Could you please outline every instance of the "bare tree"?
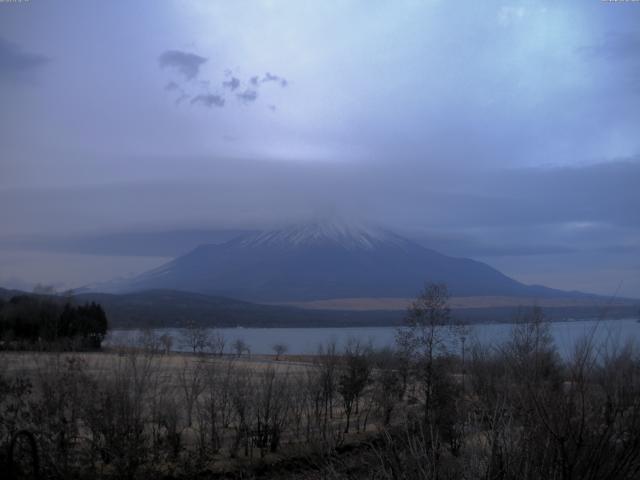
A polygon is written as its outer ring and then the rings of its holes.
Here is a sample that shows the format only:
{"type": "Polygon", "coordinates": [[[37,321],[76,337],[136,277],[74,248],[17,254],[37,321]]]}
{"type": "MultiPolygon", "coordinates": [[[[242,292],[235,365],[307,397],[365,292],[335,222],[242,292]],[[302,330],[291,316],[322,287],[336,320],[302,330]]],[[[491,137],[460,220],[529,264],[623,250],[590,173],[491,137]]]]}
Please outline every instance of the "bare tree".
{"type": "Polygon", "coordinates": [[[183,365],[178,375],[178,379],[185,403],[185,408],[188,428],[192,426],[193,409],[198,398],[204,389],[202,374],[202,365],[197,361],[194,365],[189,359],[185,358],[183,361],[183,365]]]}
{"type": "Polygon", "coordinates": [[[159,337],[159,341],[162,346],[163,352],[165,354],[169,354],[171,351],[173,344],[173,338],[170,334],[166,333],[164,333],[159,337]]]}
{"type": "Polygon", "coordinates": [[[250,351],[249,347],[247,344],[243,339],[237,339],[233,342],[232,347],[238,357],[242,356],[244,352],[249,353],[250,351]]]}
{"type": "Polygon", "coordinates": [[[216,328],[209,337],[209,347],[214,354],[220,356],[224,355],[224,351],[226,344],[226,339],[222,333],[216,328]]]}
{"type": "Polygon", "coordinates": [[[183,346],[190,349],[194,354],[199,353],[203,353],[209,344],[209,336],[207,331],[205,328],[198,325],[193,322],[189,322],[181,331],[182,341],[183,346]]]}
{"type": "Polygon", "coordinates": [[[185,425],[184,421],[181,415],[181,405],[174,395],[165,395],[160,399],[154,420],[157,424],[158,430],[163,432],[159,443],[168,449],[169,458],[176,461],[184,447],[183,436],[185,425]]]}
{"type": "Polygon", "coordinates": [[[375,354],[372,359],[374,368],[374,373],[373,377],[374,385],[373,398],[378,408],[385,427],[390,424],[392,413],[402,399],[406,385],[406,380],[404,372],[402,369],[403,363],[396,352],[388,348],[375,352],[375,354]]]}
{"type": "Polygon", "coordinates": [[[252,427],[253,410],[255,406],[254,396],[256,392],[252,380],[252,373],[249,369],[243,368],[236,368],[235,373],[231,387],[231,403],[233,407],[234,413],[233,427],[235,431],[234,439],[230,449],[230,454],[232,458],[237,457],[240,448],[243,444],[245,456],[249,456],[252,445],[250,440],[252,427]]]}
{"type": "Polygon", "coordinates": [[[432,413],[432,405],[435,380],[434,361],[437,355],[447,353],[447,332],[442,328],[451,325],[450,309],[448,305],[449,295],[446,285],[442,284],[427,284],[422,292],[410,306],[405,320],[406,326],[398,330],[396,340],[400,349],[415,360],[419,368],[417,375],[422,385],[425,422],[432,413]]]}
{"type": "Polygon", "coordinates": [[[319,371],[319,375],[318,382],[320,389],[322,412],[322,421],[320,429],[324,440],[327,440],[329,431],[329,420],[333,419],[334,411],[334,401],[337,389],[339,358],[336,341],[330,341],[324,346],[320,345],[315,361],[319,371]]]}
{"type": "Polygon", "coordinates": [[[285,354],[288,350],[288,346],[287,345],[282,343],[278,343],[278,344],[273,345],[272,349],[276,355],[276,361],[280,360],[281,356],[285,354]]]}
{"type": "Polygon", "coordinates": [[[87,399],[84,403],[83,421],[86,431],[90,432],[93,462],[97,460],[94,455],[97,453],[104,464],[112,464],[118,477],[123,478],[133,478],[140,467],[146,463],[149,452],[149,438],[145,426],[149,420],[150,396],[154,394],[154,379],[158,377],[158,367],[154,353],[145,351],[143,355],[133,352],[118,357],[111,366],[110,375],[101,377],[99,381],[94,379],[92,386],[86,390],[87,399]]]}
{"type": "Polygon", "coordinates": [[[346,424],[344,432],[349,434],[351,416],[354,406],[358,409],[359,400],[362,393],[369,382],[371,373],[370,354],[370,349],[362,346],[359,341],[354,340],[350,340],[345,348],[344,359],[344,364],[340,367],[340,371],[338,383],[338,390],[343,400],[343,405],[346,418],[346,424]]]}
{"type": "Polygon", "coordinates": [[[255,397],[255,406],[253,410],[254,418],[254,429],[253,433],[254,441],[260,450],[261,458],[269,451],[275,453],[279,447],[282,435],[289,418],[290,400],[288,377],[287,372],[278,374],[274,368],[271,366],[260,373],[258,386],[255,397]]]}
{"type": "Polygon", "coordinates": [[[139,332],[137,339],[138,346],[142,349],[149,353],[153,352],[154,353],[158,352],[160,348],[160,339],[153,330],[149,328],[145,328],[139,332]]]}
{"type": "Polygon", "coordinates": [[[200,450],[204,452],[209,448],[211,452],[217,453],[223,445],[224,431],[230,427],[233,414],[232,393],[233,381],[236,375],[235,367],[232,361],[212,362],[205,364],[203,371],[203,377],[204,391],[201,397],[202,401],[198,403],[198,411],[200,418],[200,450]]]}

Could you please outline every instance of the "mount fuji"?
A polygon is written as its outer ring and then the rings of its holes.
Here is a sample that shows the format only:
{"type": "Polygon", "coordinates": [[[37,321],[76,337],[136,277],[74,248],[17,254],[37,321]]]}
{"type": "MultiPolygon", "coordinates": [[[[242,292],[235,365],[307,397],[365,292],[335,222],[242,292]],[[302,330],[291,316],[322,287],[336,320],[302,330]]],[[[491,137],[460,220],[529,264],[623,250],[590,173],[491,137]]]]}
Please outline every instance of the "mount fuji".
{"type": "Polygon", "coordinates": [[[121,293],[155,289],[171,289],[231,297],[254,302],[277,303],[353,298],[414,297],[427,282],[445,282],[453,296],[497,296],[543,298],[587,296],[576,292],[569,293],[540,286],[525,285],[478,261],[447,256],[426,248],[387,230],[343,223],[318,221],[279,229],[244,235],[221,244],[202,245],[160,267],[132,278],[97,287],[93,290],[121,293]]]}

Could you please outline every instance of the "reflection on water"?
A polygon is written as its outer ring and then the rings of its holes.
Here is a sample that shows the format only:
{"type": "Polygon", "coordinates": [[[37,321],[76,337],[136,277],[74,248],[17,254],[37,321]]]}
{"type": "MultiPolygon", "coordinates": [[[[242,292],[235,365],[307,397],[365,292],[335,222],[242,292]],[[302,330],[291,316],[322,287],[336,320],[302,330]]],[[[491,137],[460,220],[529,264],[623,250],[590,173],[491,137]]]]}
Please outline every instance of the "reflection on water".
{"type": "MultiPolygon", "coordinates": [[[[225,337],[228,352],[230,353],[232,343],[239,339],[249,345],[252,354],[272,354],[274,344],[286,344],[289,354],[312,354],[317,352],[318,346],[334,340],[340,348],[351,338],[370,343],[377,348],[394,345],[396,331],[395,327],[347,327],[345,328],[228,328],[214,329],[225,337]]],[[[565,356],[571,353],[577,341],[588,335],[592,335],[597,345],[606,344],[610,346],[621,345],[629,341],[640,341],[640,323],[634,319],[603,321],[587,320],[551,323],[551,332],[560,353],[565,356]]],[[[512,324],[480,324],[468,326],[467,339],[467,347],[475,341],[482,344],[497,345],[508,338],[513,326],[512,324]]],[[[105,344],[109,346],[135,343],[142,333],[136,330],[113,330],[108,336],[105,344]]],[[[170,334],[173,338],[173,351],[189,351],[188,347],[182,343],[181,329],[153,329],[155,335],[170,334]]],[[[460,344],[456,334],[451,334],[451,348],[455,349],[460,344]]]]}

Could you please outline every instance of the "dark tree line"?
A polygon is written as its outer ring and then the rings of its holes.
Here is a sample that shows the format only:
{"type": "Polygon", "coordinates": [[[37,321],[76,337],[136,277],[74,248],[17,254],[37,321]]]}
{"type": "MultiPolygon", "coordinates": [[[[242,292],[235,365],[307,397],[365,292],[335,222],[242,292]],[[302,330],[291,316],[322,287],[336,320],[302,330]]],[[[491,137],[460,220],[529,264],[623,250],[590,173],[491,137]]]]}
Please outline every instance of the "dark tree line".
{"type": "Polygon", "coordinates": [[[4,348],[12,348],[18,346],[26,346],[37,343],[42,344],[70,345],[86,349],[92,349],[99,348],[106,334],[108,327],[107,317],[103,309],[100,305],[93,302],[82,305],[73,305],[69,299],[63,300],[57,297],[32,295],[17,295],[5,302],[0,302],[0,338],[4,348]]]}

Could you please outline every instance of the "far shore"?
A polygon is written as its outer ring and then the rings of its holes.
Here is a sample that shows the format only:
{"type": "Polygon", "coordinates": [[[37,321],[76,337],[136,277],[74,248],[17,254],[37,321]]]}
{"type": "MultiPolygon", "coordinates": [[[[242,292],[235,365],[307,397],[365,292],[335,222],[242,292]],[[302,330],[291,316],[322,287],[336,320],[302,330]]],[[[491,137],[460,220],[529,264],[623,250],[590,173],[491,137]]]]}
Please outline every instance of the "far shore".
{"type": "MultiPolygon", "coordinates": [[[[534,305],[545,308],[576,307],[616,307],[637,305],[640,300],[626,299],[614,299],[604,302],[602,298],[563,297],[542,299],[523,297],[491,296],[470,296],[466,297],[450,297],[449,304],[452,309],[485,308],[493,308],[529,306],[534,305]]],[[[291,302],[271,303],[275,305],[284,305],[313,310],[345,310],[368,311],[402,311],[407,309],[415,299],[403,297],[357,297],[353,298],[339,298],[320,300],[291,302]]]]}

